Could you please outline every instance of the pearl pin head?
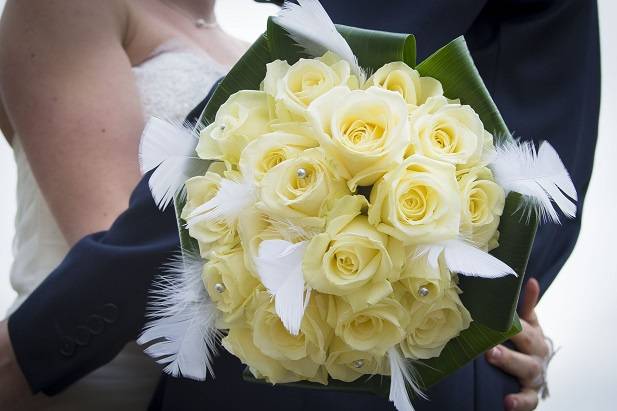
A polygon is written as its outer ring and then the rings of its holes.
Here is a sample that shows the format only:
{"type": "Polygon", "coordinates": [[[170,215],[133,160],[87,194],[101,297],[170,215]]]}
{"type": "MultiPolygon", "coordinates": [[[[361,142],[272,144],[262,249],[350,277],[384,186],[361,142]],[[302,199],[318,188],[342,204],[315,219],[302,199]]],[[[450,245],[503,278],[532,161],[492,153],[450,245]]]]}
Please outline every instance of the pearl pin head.
{"type": "Polygon", "coordinates": [[[429,293],[429,289],[426,287],[423,286],[418,289],[418,295],[421,297],[426,297],[429,293]]]}
{"type": "Polygon", "coordinates": [[[364,365],[364,361],[363,359],[359,359],[352,362],[352,366],[357,369],[359,369],[363,367],[364,365]]]}
{"type": "Polygon", "coordinates": [[[225,292],[226,288],[224,284],[220,283],[216,283],[214,286],[214,290],[219,294],[225,292]]]}
{"type": "Polygon", "coordinates": [[[308,173],[307,173],[306,169],[302,168],[298,168],[296,173],[298,178],[306,178],[308,173]]]}

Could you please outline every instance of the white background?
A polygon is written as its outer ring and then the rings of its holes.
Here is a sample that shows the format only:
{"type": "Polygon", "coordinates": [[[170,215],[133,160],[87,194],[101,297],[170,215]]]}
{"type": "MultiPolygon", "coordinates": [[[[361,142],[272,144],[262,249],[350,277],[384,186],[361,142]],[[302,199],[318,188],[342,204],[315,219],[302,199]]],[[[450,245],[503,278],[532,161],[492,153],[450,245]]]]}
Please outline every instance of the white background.
{"type": "MultiPolygon", "coordinates": [[[[549,376],[552,396],[538,408],[545,411],[582,409],[599,411],[615,409],[612,399],[617,387],[617,355],[614,347],[617,300],[617,269],[610,259],[616,252],[611,241],[617,229],[617,218],[613,214],[617,207],[617,185],[612,168],[617,158],[617,144],[613,141],[617,127],[617,80],[614,75],[617,71],[617,3],[613,0],[599,0],[602,49],[603,84],[599,139],[596,154],[596,162],[584,212],[582,229],[577,247],[566,265],[541,302],[539,308],[539,315],[545,331],[561,348],[551,365],[549,376]]],[[[15,209],[15,169],[10,148],[0,137],[0,187],[3,199],[0,203],[0,318],[14,297],[9,284],[8,274],[11,261],[11,242],[15,209]]],[[[221,25],[236,36],[251,41],[264,30],[266,16],[277,11],[275,6],[257,4],[250,0],[218,0],[217,11],[221,25]]],[[[574,51],[572,69],[576,71],[576,51],[574,51]]],[[[0,10],[4,4],[4,0],[0,0],[0,10]]]]}

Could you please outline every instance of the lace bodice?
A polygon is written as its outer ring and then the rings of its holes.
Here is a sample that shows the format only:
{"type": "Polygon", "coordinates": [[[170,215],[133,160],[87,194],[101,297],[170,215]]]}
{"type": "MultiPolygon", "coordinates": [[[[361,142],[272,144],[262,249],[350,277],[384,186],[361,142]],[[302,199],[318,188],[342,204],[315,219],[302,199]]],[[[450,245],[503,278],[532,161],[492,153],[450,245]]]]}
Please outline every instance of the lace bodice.
{"type": "MultiPolygon", "coordinates": [[[[41,193],[24,153],[19,136],[14,136],[13,142],[14,154],[17,167],[17,210],[13,248],[14,261],[10,273],[11,284],[18,296],[10,311],[14,311],[40,283],[61,261],[68,251],[68,247],[41,193]]],[[[151,57],[140,65],[132,68],[141,98],[145,117],[155,116],[166,119],[181,121],[205,96],[214,82],[224,74],[226,69],[203,52],[185,48],[174,41],[165,44],[154,52],[151,57]]]]}
{"type": "Polygon", "coordinates": [[[170,120],[182,121],[197,104],[205,97],[216,80],[223,76],[227,69],[202,52],[183,48],[179,43],[172,41],[161,46],[150,58],[140,65],[132,69],[139,89],[146,118],[154,116],[170,120]]]}

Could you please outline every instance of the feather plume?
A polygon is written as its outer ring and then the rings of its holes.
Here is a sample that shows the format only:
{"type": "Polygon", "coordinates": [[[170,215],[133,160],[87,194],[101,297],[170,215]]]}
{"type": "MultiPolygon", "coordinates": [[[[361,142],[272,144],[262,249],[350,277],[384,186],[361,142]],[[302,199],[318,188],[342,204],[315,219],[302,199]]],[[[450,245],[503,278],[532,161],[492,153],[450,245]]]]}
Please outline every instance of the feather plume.
{"type": "Polygon", "coordinates": [[[148,308],[148,317],[152,319],[147,323],[136,343],[142,345],[151,344],[144,349],[145,353],[154,358],[160,364],[166,365],[163,371],[175,377],[181,376],[197,380],[205,380],[208,374],[213,375],[212,368],[213,357],[216,353],[220,334],[215,325],[218,314],[216,307],[207,294],[201,278],[204,261],[197,255],[177,255],[165,268],[164,274],[155,282],[148,308]]]}
{"type": "Polygon", "coordinates": [[[410,362],[401,355],[396,347],[393,347],[388,350],[388,354],[391,376],[389,399],[398,411],[414,411],[406,385],[410,386],[414,393],[427,400],[426,396],[421,390],[417,382],[413,367],[410,362]]]}
{"type": "Polygon", "coordinates": [[[465,241],[460,239],[443,241],[437,244],[425,245],[417,247],[415,256],[419,256],[426,255],[429,263],[432,267],[437,268],[439,263],[439,257],[443,255],[445,263],[449,270],[467,276],[475,276],[485,278],[499,278],[510,274],[517,276],[516,272],[506,264],[497,258],[465,241]]]}
{"type": "Polygon", "coordinates": [[[156,168],[149,180],[149,186],[153,197],[158,207],[163,210],[167,207],[177,193],[181,192],[185,182],[190,177],[189,170],[195,158],[193,154],[198,141],[198,138],[188,126],[163,120],[158,118],[152,117],[147,123],[142,134],[139,150],[139,161],[142,174],[156,168]]]}
{"type": "Polygon", "coordinates": [[[526,206],[537,209],[544,221],[549,220],[559,224],[559,216],[553,203],[568,217],[575,217],[577,208],[576,204],[577,194],[568,172],[556,151],[548,142],[543,142],[537,152],[532,142],[510,142],[496,148],[490,165],[495,177],[496,182],[508,192],[514,191],[524,195],[527,201],[526,206]]]}
{"type": "Polygon", "coordinates": [[[254,204],[257,199],[257,189],[252,179],[245,176],[242,181],[236,181],[224,178],[221,181],[219,189],[216,195],[211,199],[193,210],[187,218],[187,226],[190,227],[204,221],[216,221],[224,219],[230,222],[234,222],[242,212],[254,204]]]}
{"type": "Polygon", "coordinates": [[[314,236],[321,232],[318,228],[302,227],[291,220],[286,218],[281,218],[265,215],[263,217],[265,221],[270,225],[280,234],[281,238],[287,241],[294,242],[298,241],[309,240],[314,236]]]}
{"type": "Polygon", "coordinates": [[[327,51],[331,51],[349,63],[353,72],[362,84],[366,78],[366,73],[359,65],[356,57],[348,44],[339,32],[319,1],[315,0],[298,0],[298,4],[286,2],[276,18],[276,22],[288,31],[290,36],[308,55],[316,57],[322,55],[327,51]]]}
{"type": "Polygon", "coordinates": [[[302,261],[308,242],[304,241],[295,244],[284,240],[263,240],[259,247],[258,255],[255,261],[257,271],[262,283],[274,297],[276,312],[283,324],[292,335],[298,335],[305,308],[310,297],[310,289],[305,291],[305,286],[302,268],[302,261]]]}

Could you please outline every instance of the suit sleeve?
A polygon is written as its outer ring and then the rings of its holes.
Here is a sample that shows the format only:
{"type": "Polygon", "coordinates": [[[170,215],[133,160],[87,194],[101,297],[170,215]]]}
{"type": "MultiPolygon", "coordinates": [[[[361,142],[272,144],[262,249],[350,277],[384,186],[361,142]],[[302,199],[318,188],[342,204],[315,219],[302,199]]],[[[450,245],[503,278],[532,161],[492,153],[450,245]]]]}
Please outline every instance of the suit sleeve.
{"type": "MultiPolygon", "coordinates": [[[[128,342],[135,339],[143,327],[148,293],[153,276],[174,253],[180,250],[174,208],[170,206],[162,213],[154,203],[148,186],[149,172],[140,182],[131,196],[128,209],[115,221],[108,231],[92,234],[82,239],[73,247],[59,266],[53,271],[8,320],[9,334],[20,366],[33,391],[53,395],[90,372],[112,360],[128,342]]],[[[207,96],[187,117],[187,123],[195,123],[215,89],[216,84],[207,96]]]]}
{"type": "Polygon", "coordinates": [[[146,175],[133,193],[128,210],[119,217],[108,231],[89,235],[78,242],[59,265],[9,319],[9,331],[18,362],[33,391],[42,391],[50,395],[60,391],[86,374],[112,360],[128,342],[134,339],[143,325],[148,291],[153,276],[159,268],[179,247],[173,206],[163,212],[158,210],[150,194],[146,175]]]}
{"type": "MultiPolygon", "coordinates": [[[[502,15],[496,30],[495,53],[483,55],[481,60],[476,59],[481,72],[488,81],[491,92],[514,137],[532,139],[537,143],[546,140],[557,150],[571,176],[578,193],[578,208],[576,217],[571,220],[561,215],[561,224],[544,223],[540,225],[526,272],[528,277],[536,277],[540,283],[542,292],[546,291],[572,253],[580,231],[583,206],[592,171],[597,138],[601,83],[598,14],[596,2],[587,0],[556,0],[543,2],[532,0],[511,0],[508,5],[500,2],[502,15]],[[577,56],[574,65],[570,62],[573,52],[577,56]],[[539,47],[528,47],[537,43],[539,47]]],[[[485,17],[487,26],[496,17],[493,11],[485,17]]]]}

